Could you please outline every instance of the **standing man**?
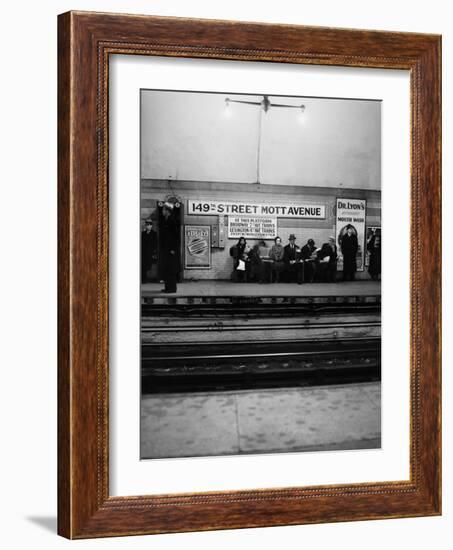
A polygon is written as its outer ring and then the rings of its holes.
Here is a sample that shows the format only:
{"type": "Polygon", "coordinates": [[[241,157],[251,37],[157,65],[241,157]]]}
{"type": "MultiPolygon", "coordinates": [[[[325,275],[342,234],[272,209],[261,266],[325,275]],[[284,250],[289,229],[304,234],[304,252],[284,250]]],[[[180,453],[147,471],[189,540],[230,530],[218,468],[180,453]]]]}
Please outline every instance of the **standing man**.
{"type": "Polygon", "coordinates": [[[169,202],[165,202],[162,209],[162,223],[160,229],[161,233],[163,278],[166,287],[160,292],[171,293],[175,293],[177,289],[177,276],[179,265],[179,229],[173,215],[174,205],[169,202]]]}
{"type": "Polygon", "coordinates": [[[157,235],[153,228],[153,222],[151,218],[144,221],[146,223],[141,235],[141,279],[142,283],[146,283],[148,279],[147,276],[149,270],[151,270],[153,263],[157,258],[157,235]]]}
{"type": "Polygon", "coordinates": [[[346,232],[343,236],[340,244],[343,257],[343,281],[354,280],[357,267],[356,262],[356,258],[358,250],[358,242],[356,234],[352,225],[348,224],[346,227],[346,232]]]}
{"type": "Polygon", "coordinates": [[[302,284],[303,272],[303,264],[300,260],[300,256],[301,252],[299,247],[295,245],[296,238],[294,234],[289,234],[289,244],[284,247],[284,254],[283,259],[285,266],[286,271],[288,275],[289,280],[296,278],[298,284],[302,284]]]}

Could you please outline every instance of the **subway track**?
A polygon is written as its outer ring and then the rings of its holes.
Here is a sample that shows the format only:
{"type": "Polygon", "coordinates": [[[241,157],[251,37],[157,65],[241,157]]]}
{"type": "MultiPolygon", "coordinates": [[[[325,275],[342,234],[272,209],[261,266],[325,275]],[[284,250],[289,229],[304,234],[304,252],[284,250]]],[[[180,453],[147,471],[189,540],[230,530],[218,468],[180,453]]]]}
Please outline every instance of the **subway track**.
{"type": "Polygon", "coordinates": [[[233,347],[247,341],[265,346],[270,342],[277,344],[295,341],[315,342],[332,340],[339,342],[350,339],[379,338],[381,329],[380,314],[375,312],[333,313],[328,312],[294,315],[287,310],[279,316],[257,315],[251,313],[241,316],[235,314],[210,316],[175,316],[169,315],[151,318],[142,318],[141,333],[143,347],[166,346],[170,349],[176,349],[184,344],[201,345],[224,344],[233,347]]]}
{"type": "Polygon", "coordinates": [[[380,297],[333,297],[297,298],[281,297],[248,297],[215,299],[208,297],[180,301],[170,298],[164,303],[154,300],[142,304],[141,345],[142,389],[144,393],[188,392],[357,383],[380,380],[380,328],[380,297]]]}
{"type": "MultiPolygon", "coordinates": [[[[365,321],[352,320],[346,319],[341,323],[333,319],[327,321],[300,319],[286,319],[277,323],[269,322],[268,317],[264,323],[261,319],[254,322],[247,322],[246,326],[245,324],[232,323],[228,320],[223,318],[219,318],[207,324],[206,319],[202,323],[186,322],[177,323],[173,319],[170,323],[167,318],[159,323],[154,323],[147,325],[145,321],[142,325],[142,337],[145,342],[149,335],[153,335],[167,333],[175,334],[182,333],[186,335],[189,333],[223,332],[227,331],[232,333],[271,330],[303,330],[307,331],[333,329],[333,330],[358,329],[369,329],[376,328],[380,329],[381,323],[374,318],[370,318],[365,321]]],[[[233,345],[237,341],[231,341],[233,345]]]]}
{"type": "Polygon", "coordinates": [[[246,342],[233,344],[175,345],[170,349],[166,346],[142,346],[142,392],[147,393],[167,393],[171,392],[268,388],[273,387],[289,387],[367,382],[380,380],[380,339],[352,339],[344,341],[294,341],[267,343],[246,342]]]}
{"type": "Polygon", "coordinates": [[[301,303],[294,298],[287,297],[264,300],[260,299],[238,300],[231,299],[230,303],[224,303],[218,300],[206,298],[198,303],[174,303],[170,300],[167,304],[153,303],[144,303],[141,307],[142,318],[165,316],[184,317],[220,317],[224,316],[245,317],[264,316],[272,318],[288,314],[292,315],[345,314],[351,313],[360,314],[379,314],[381,310],[381,302],[353,301],[336,303],[331,301],[309,301],[301,303]]]}

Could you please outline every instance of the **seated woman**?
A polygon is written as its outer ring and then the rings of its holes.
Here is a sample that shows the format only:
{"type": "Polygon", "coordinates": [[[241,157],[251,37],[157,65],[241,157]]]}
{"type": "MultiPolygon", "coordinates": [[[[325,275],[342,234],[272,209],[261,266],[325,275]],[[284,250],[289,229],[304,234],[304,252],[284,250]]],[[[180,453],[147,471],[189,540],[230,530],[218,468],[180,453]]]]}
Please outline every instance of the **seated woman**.
{"type": "Polygon", "coordinates": [[[260,255],[260,248],[259,244],[255,244],[251,250],[248,255],[250,262],[250,281],[262,283],[263,281],[263,262],[260,255]]]}
{"type": "Polygon", "coordinates": [[[251,260],[250,259],[251,247],[247,244],[246,244],[242,258],[245,264],[245,282],[249,281],[250,279],[251,260]]]}
{"type": "Polygon", "coordinates": [[[271,282],[272,275],[271,271],[272,263],[271,259],[269,257],[269,248],[264,240],[259,240],[259,248],[260,256],[262,263],[262,273],[261,278],[263,282],[267,283],[271,282]]]}
{"type": "Polygon", "coordinates": [[[247,246],[246,240],[244,237],[240,237],[237,243],[233,245],[230,249],[230,255],[233,259],[233,265],[232,280],[236,282],[244,282],[246,279],[245,258],[247,254],[246,250],[247,246]],[[244,262],[244,266],[240,263],[240,262],[244,262]],[[240,268],[244,267],[244,269],[240,268]]]}
{"type": "Polygon", "coordinates": [[[280,282],[280,278],[281,274],[284,270],[285,266],[283,259],[284,255],[284,248],[281,243],[281,239],[278,235],[274,240],[274,244],[271,248],[269,252],[269,259],[272,261],[271,266],[271,282],[280,282]]]}
{"type": "Polygon", "coordinates": [[[321,282],[336,282],[337,262],[337,248],[335,244],[335,240],[333,236],[330,236],[328,242],[323,244],[321,249],[318,253],[317,270],[321,282]]]}

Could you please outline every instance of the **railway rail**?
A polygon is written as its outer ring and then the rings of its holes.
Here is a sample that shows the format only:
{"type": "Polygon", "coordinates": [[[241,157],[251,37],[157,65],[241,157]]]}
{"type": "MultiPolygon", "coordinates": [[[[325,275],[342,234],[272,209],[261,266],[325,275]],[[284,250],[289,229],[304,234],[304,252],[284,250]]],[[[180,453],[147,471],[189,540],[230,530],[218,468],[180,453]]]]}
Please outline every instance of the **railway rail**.
{"type": "Polygon", "coordinates": [[[343,341],[282,341],[269,343],[243,342],[221,344],[173,345],[170,351],[167,346],[142,346],[142,389],[144,393],[164,393],[169,392],[261,388],[354,383],[380,380],[380,339],[352,339],[343,341]]]}
{"type": "Polygon", "coordinates": [[[300,315],[364,313],[380,313],[381,309],[380,301],[344,301],[337,303],[333,301],[318,301],[314,300],[301,303],[294,298],[277,298],[261,301],[257,299],[246,301],[233,301],[229,303],[207,299],[198,303],[181,303],[169,301],[168,303],[144,303],[141,307],[142,318],[163,316],[185,317],[194,317],[199,316],[208,317],[229,316],[242,317],[265,316],[273,318],[288,314],[295,315],[300,315]]]}
{"type": "Polygon", "coordinates": [[[381,311],[380,297],[329,297],[299,298],[283,297],[214,299],[209,297],[179,301],[175,299],[162,304],[159,299],[142,303],[141,345],[142,390],[147,393],[276,387],[307,385],[339,384],[375,381],[380,379],[380,349],[381,311]]]}

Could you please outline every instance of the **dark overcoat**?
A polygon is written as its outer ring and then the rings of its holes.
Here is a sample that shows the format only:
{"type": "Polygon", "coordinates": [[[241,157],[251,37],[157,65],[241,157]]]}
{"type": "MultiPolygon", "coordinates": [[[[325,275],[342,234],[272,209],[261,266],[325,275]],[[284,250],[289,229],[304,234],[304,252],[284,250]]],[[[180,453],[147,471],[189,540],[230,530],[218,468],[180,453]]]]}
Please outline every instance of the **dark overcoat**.
{"type": "Polygon", "coordinates": [[[179,227],[172,215],[165,219],[163,216],[160,228],[162,264],[163,272],[162,274],[165,284],[165,289],[168,291],[175,291],[176,289],[177,276],[179,271],[179,227]]]}
{"type": "Polygon", "coordinates": [[[357,236],[354,234],[349,235],[345,233],[342,238],[341,243],[341,250],[343,257],[343,270],[346,272],[355,272],[357,268],[356,259],[357,254],[358,250],[358,243],[357,236]]]}
{"type": "Polygon", "coordinates": [[[296,261],[300,259],[300,248],[295,245],[292,248],[290,244],[289,244],[284,247],[284,251],[283,260],[287,265],[291,262],[289,261],[297,260],[296,261]]]}
{"type": "Polygon", "coordinates": [[[367,245],[367,249],[369,253],[369,272],[372,277],[376,277],[381,274],[381,248],[380,244],[376,245],[375,240],[375,236],[373,236],[367,245]]]}
{"type": "Polygon", "coordinates": [[[149,232],[142,231],[141,238],[142,264],[149,269],[153,262],[156,256],[157,252],[157,233],[153,230],[149,232]]]}

